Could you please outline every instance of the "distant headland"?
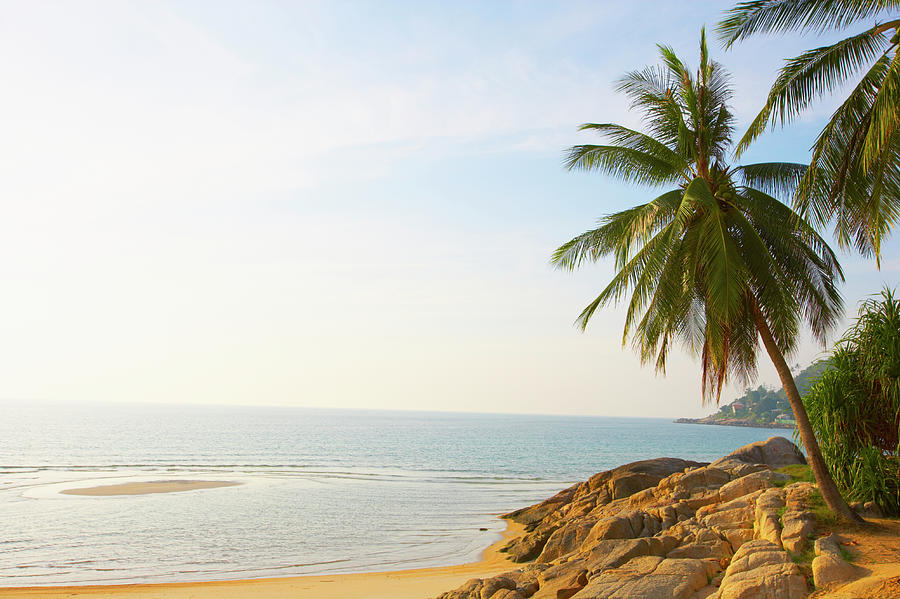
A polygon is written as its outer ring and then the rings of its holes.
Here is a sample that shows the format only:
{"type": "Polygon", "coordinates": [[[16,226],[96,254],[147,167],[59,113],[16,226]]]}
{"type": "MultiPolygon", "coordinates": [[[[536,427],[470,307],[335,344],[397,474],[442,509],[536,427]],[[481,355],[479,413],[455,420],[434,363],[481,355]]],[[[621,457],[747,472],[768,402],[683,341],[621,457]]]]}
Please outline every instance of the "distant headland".
{"type": "MultiPolygon", "coordinates": [[[[775,390],[760,386],[752,390],[748,389],[745,394],[726,405],[721,406],[718,412],[702,418],[678,418],[673,422],[680,423],[764,428],[794,429],[796,425],[792,410],[783,389],[775,390]]],[[[794,376],[800,395],[805,395],[828,365],[828,360],[818,360],[794,376]]]]}

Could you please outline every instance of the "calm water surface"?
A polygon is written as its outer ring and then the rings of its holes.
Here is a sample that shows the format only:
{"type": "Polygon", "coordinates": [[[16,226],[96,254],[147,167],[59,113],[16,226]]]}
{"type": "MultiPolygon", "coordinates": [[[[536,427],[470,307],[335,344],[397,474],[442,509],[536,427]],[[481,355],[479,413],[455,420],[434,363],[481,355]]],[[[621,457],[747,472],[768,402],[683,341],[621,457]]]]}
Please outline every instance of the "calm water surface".
{"type": "Polygon", "coordinates": [[[318,410],[297,408],[39,403],[0,403],[0,587],[57,584],[187,581],[386,570],[461,563],[475,559],[505,528],[495,515],[536,502],[597,472],[635,460],[664,456],[711,461],[742,445],[790,431],[677,424],[657,419],[318,410]],[[169,479],[240,481],[239,486],[179,493],[104,497],[63,495],[60,490],[96,485],[169,479]]]}

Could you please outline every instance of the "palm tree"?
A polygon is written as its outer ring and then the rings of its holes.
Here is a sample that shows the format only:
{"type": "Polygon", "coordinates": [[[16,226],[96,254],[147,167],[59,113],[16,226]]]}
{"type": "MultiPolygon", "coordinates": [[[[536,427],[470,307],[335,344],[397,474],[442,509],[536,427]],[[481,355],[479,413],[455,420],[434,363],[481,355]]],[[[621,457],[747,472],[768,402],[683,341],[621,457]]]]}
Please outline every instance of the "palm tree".
{"type": "Polygon", "coordinates": [[[753,35],[794,31],[802,33],[841,30],[865,21],[867,29],[836,43],[814,49],[786,61],[770,92],[765,105],[737,146],[738,156],[769,126],[779,123],[783,125],[795,119],[817,99],[862,75],[815,141],[809,169],[796,186],[785,187],[782,191],[795,192],[794,208],[822,228],[834,220],[837,241],[844,248],[854,246],[864,255],[874,255],[880,266],[881,245],[890,230],[900,219],[900,55],[897,51],[900,39],[900,0],[754,0],[737,4],[717,27],[726,48],[753,35]]]}
{"type": "Polygon", "coordinates": [[[604,217],[597,226],[559,247],[552,256],[553,265],[568,270],[612,254],[617,271],[611,282],[583,311],[576,322],[584,329],[597,308],[631,295],[626,312],[623,346],[630,336],[644,363],[651,361],[663,373],[670,348],[679,341],[701,358],[703,400],[718,400],[725,382],[732,376],[746,383],[755,376],[759,338],[774,363],[786,391],[819,488],[831,509],[847,519],[858,519],[841,496],[826,467],[785,357],[795,349],[802,319],[822,342],[841,314],[842,301],[835,282],[844,278],[833,251],[813,228],[770,194],[783,186],[785,180],[803,175],[804,165],[771,163],[731,167],[725,162],[732,143],[733,118],[728,106],[731,95],[729,77],[719,64],[709,61],[704,31],[701,35],[699,70],[694,75],[669,47],[658,46],[663,65],[629,73],[617,84],[642,114],[647,133],[612,124],[585,124],[580,129],[599,132],[609,140],[609,145],[581,145],[570,148],[567,163],[569,169],[597,170],[626,182],[671,188],[647,203],[604,217]]]}

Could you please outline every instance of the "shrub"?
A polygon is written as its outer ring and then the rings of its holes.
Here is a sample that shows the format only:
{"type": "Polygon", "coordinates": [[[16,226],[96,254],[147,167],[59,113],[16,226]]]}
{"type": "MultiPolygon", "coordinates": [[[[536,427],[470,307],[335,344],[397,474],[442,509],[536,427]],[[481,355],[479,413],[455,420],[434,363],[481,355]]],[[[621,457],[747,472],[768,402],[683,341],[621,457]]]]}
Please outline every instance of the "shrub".
{"type": "Polygon", "coordinates": [[[892,291],[885,289],[879,299],[872,299],[862,303],[859,318],[838,344],[832,357],[830,367],[804,397],[804,402],[825,460],[837,484],[851,501],[875,501],[887,515],[900,515],[900,301],[896,300],[892,291]]]}

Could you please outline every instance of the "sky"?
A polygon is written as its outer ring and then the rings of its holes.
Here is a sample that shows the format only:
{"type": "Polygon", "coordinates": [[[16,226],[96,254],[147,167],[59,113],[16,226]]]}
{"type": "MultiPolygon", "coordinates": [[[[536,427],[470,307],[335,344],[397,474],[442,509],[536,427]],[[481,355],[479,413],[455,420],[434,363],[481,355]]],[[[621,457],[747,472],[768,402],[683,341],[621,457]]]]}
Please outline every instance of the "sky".
{"type": "MultiPolygon", "coordinates": [[[[556,271],[548,263],[552,250],[611,212],[648,200],[654,190],[629,187],[594,173],[569,173],[561,166],[565,147],[594,139],[576,129],[582,122],[640,123],[613,87],[616,77],[656,61],[656,43],[666,43],[695,65],[700,26],[713,26],[731,2],[635,2],[323,2],[39,2],[5,2],[0,28],[0,206],[0,399],[87,400],[671,417],[704,415],[697,362],[682,351],[672,356],[666,377],[656,376],[622,341],[622,309],[599,312],[584,334],[572,325],[580,310],[605,286],[613,269],[606,261],[572,273],[556,271]]],[[[832,38],[755,39],[726,52],[713,42],[712,55],[733,73],[739,131],[756,115],[781,60],[832,38]]],[[[793,127],[764,136],[745,159],[806,162],[810,143],[837,101],[821,101],[793,127]]],[[[900,279],[900,242],[890,240],[880,272],[870,261],[844,253],[846,316],[854,315],[859,300],[900,279]]],[[[791,363],[805,366],[825,349],[806,341],[791,363]]],[[[777,384],[777,376],[762,355],[759,384],[777,384]]],[[[743,391],[733,384],[722,397],[728,402],[743,391]]]]}

